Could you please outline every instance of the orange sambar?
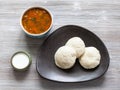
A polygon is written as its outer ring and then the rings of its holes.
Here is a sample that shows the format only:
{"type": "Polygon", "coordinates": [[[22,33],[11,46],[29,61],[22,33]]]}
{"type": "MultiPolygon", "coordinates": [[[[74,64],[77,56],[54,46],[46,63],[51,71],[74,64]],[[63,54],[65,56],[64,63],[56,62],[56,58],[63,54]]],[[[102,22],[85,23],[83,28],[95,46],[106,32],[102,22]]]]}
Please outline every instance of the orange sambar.
{"type": "Polygon", "coordinates": [[[32,34],[39,34],[44,32],[48,30],[51,25],[52,20],[51,15],[48,13],[49,12],[44,9],[40,8],[32,8],[30,9],[24,13],[23,17],[22,18],[22,24],[26,31],[32,34]]]}

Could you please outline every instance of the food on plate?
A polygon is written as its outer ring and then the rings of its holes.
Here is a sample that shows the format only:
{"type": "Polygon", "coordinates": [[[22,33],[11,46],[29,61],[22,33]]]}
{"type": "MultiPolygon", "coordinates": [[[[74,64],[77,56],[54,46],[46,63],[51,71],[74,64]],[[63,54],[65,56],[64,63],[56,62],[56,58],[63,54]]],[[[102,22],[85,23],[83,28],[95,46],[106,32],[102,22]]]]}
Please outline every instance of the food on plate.
{"type": "Polygon", "coordinates": [[[59,67],[63,69],[68,69],[72,67],[75,63],[76,59],[78,58],[80,64],[83,68],[88,69],[92,69],[98,66],[100,63],[101,56],[99,50],[97,48],[90,46],[92,47],[85,47],[85,43],[84,42],[81,38],[77,37],[72,37],[74,38],[70,38],[65,45],[65,46],[60,47],[56,52],[54,57],[55,59],[55,64],[59,67]]]}
{"type": "Polygon", "coordinates": [[[85,49],[85,44],[83,40],[81,38],[77,37],[72,37],[74,38],[70,38],[65,45],[68,46],[69,46],[75,49],[76,53],[76,57],[78,58],[84,53],[85,49]]]}
{"type": "Polygon", "coordinates": [[[52,18],[49,12],[46,10],[42,8],[39,8],[35,7],[37,8],[32,8],[28,10],[23,14],[22,19],[22,25],[27,32],[31,34],[40,34],[47,31],[50,27],[52,22],[52,18]]]}
{"type": "Polygon", "coordinates": [[[68,69],[72,67],[73,67],[74,63],[75,65],[76,58],[76,54],[75,50],[71,47],[65,46],[63,46],[59,48],[58,49],[55,54],[54,56],[55,62],[55,63],[59,68],[64,69],[68,69]]]}
{"type": "Polygon", "coordinates": [[[86,69],[92,69],[98,66],[100,63],[101,56],[99,50],[97,48],[93,47],[86,47],[85,50],[84,54],[79,58],[79,61],[82,67],[86,69]]]}

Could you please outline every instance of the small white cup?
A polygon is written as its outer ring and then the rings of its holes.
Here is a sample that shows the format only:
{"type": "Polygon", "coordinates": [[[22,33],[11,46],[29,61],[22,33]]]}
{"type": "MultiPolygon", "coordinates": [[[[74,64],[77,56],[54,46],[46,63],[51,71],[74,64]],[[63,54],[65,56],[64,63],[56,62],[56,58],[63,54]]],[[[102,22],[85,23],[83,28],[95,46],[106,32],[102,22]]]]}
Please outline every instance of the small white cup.
{"type": "Polygon", "coordinates": [[[32,63],[32,59],[30,55],[31,54],[26,53],[28,52],[23,51],[19,51],[15,53],[14,53],[12,57],[11,58],[10,62],[12,67],[16,70],[19,71],[23,71],[27,70],[31,63],[32,63]],[[18,59],[18,55],[20,55],[19,57],[18,59]],[[24,66],[19,65],[21,64],[24,66]],[[21,58],[20,59],[20,57],[21,57],[21,58]],[[23,57],[23,58],[22,59],[22,57],[23,57]],[[26,62],[23,62],[24,61],[26,62]]]}

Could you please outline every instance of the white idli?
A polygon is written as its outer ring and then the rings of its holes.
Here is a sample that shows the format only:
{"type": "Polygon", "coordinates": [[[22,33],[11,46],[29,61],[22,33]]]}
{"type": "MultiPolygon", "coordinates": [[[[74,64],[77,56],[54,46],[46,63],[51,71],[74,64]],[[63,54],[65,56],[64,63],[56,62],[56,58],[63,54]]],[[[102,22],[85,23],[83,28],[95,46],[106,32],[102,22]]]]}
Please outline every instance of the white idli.
{"type": "Polygon", "coordinates": [[[54,58],[55,59],[55,63],[59,68],[64,69],[68,69],[72,67],[75,63],[76,59],[76,54],[75,50],[71,47],[65,46],[63,46],[59,48],[56,52],[54,58]]]}
{"type": "Polygon", "coordinates": [[[75,49],[77,58],[78,58],[84,53],[85,49],[85,44],[83,40],[81,38],[77,37],[72,37],[74,38],[69,39],[65,45],[68,46],[69,46],[75,49]]]}
{"type": "Polygon", "coordinates": [[[85,52],[79,59],[79,61],[82,67],[84,67],[86,69],[92,69],[98,66],[100,63],[101,56],[99,50],[94,47],[87,47],[85,48],[85,52]]]}

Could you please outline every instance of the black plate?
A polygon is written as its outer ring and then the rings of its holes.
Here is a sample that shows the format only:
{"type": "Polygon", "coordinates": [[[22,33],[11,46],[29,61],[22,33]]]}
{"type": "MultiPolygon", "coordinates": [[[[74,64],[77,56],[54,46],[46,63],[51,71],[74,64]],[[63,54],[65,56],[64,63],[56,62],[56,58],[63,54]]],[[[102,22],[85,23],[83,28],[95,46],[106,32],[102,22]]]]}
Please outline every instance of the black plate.
{"type": "Polygon", "coordinates": [[[58,29],[49,36],[48,37],[40,47],[37,58],[37,70],[40,75],[45,78],[50,80],[62,82],[80,82],[92,80],[97,78],[101,76],[107,71],[109,64],[109,55],[107,49],[102,41],[94,34],[88,30],[84,28],[78,26],[72,25],[66,25],[68,26],[64,26],[58,29]],[[96,68],[92,70],[86,70],[81,67],[78,61],[78,59],[74,67],[68,70],[63,70],[57,67],[56,66],[54,62],[54,55],[57,49],[62,46],[66,43],[68,39],[72,38],[73,37],[81,37],[84,41],[87,47],[88,46],[93,46],[100,50],[101,56],[101,60],[100,65],[96,68]]]}

